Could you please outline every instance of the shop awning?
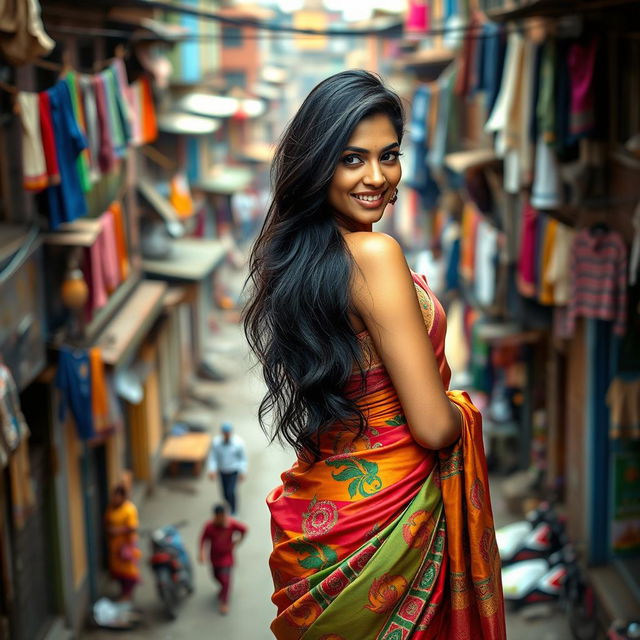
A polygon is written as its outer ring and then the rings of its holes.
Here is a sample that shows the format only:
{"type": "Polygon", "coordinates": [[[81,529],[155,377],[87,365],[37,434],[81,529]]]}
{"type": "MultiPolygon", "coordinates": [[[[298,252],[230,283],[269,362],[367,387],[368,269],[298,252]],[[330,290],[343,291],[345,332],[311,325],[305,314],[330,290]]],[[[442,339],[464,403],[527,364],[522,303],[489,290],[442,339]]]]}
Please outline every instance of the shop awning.
{"type": "Polygon", "coordinates": [[[407,69],[416,73],[420,78],[433,80],[437,79],[447,66],[452,63],[456,55],[454,51],[447,49],[427,49],[414,52],[401,57],[397,61],[396,66],[401,69],[407,69]]]}
{"type": "Polygon", "coordinates": [[[135,352],[162,309],[162,305],[167,287],[167,283],[161,282],[142,280],[97,339],[95,344],[102,349],[102,356],[105,363],[113,366],[117,366],[126,362],[135,352]]]}
{"type": "Polygon", "coordinates": [[[217,166],[192,186],[193,188],[212,193],[229,195],[238,192],[244,191],[250,184],[254,176],[254,171],[248,167],[236,166],[217,166]]]}
{"type": "Polygon", "coordinates": [[[195,115],[213,118],[228,118],[234,115],[239,109],[239,100],[233,97],[203,93],[194,92],[186,95],[179,99],[176,106],[181,110],[195,115]]]}
{"type": "Polygon", "coordinates": [[[158,115],[158,127],[161,132],[182,135],[207,135],[213,133],[219,129],[221,125],[220,120],[214,118],[199,116],[191,114],[174,111],[158,115]]]}
{"type": "Polygon", "coordinates": [[[228,252],[228,246],[220,240],[199,238],[183,238],[172,241],[172,249],[169,258],[160,260],[143,259],[143,271],[149,276],[156,278],[165,278],[173,280],[199,281],[206,277],[221,264],[228,252]]]}

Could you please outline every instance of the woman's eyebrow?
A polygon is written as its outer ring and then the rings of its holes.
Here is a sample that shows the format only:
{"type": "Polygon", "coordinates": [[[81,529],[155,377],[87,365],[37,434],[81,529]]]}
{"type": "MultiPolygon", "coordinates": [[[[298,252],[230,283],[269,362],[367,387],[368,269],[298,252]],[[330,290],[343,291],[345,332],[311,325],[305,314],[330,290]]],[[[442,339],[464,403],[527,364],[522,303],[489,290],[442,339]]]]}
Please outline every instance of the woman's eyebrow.
{"type": "MultiPolygon", "coordinates": [[[[364,148],[352,146],[347,146],[343,151],[350,151],[364,154],[368,154],[369,150],[364,148]]],[[[400,146],[398,142],[394,142],[382,148],[381,153],[382,153],[392,149],[392,148],[400,146]]]]}

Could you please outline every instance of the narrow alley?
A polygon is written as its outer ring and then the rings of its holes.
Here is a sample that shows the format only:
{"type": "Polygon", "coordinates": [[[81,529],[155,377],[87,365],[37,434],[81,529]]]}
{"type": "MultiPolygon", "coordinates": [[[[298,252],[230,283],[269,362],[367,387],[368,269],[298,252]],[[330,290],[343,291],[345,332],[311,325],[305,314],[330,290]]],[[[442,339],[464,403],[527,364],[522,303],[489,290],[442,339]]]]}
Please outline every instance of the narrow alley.
{"type": "MultiPolygon", "coordinates": [[[[136,605],[143,613],[143,622],[135,632],[125,632],[127,638],[163,640],[190,638],[214,638],[266,640],[271,637],[269,626],[274,610],[269,598],[272,588],[271,578],[266,560],[271,546],[265,497],[267,490],[278,483],[278,475],[291,461],[291,456],[275,444],[265,456],[266,440],[255,421],[256,409],[261,393],[258,371],[250,372],[245,341],[238,324],[222,324],[213,341],[219,350],[209,355],[228,377],[224,383],[201,382],[197,394],[211,397],[218,405],[212,409],[193,402],[182,414],[181,419],[205,426],[214,434],[223,420],[232,422],[238,434],[245,440],[249,458],[249,471],[246,481],[239,486],[239,510],[237,518],[249,526],[248,538],[236,549],[236,564],[232,585],[231,612],[227,617],[218,614],[216,597],[217,589],[212,580],[209,567],[197,564],[197,542],[203,522],[209,519],[212,505],[220,500],[220,486],[208,479],[205,472],[195,480],[186,469],[176,478],[162,477],[152,495],[145,500],[141,509],[141,528],[145,530],[183,520],[188,522],[181,532],[195,566],[195,593],[181,602],[177,620],[172,622],[167,619],[155,589],[153,577],[143,559],[143,583],[136,592],[136,605]]],[[[86,640],[105,640],[121,636],[109,631],[87,631],[86,640]]],[[[143,538],[141,545],[146,558],[148,550],[143,538]]]]}

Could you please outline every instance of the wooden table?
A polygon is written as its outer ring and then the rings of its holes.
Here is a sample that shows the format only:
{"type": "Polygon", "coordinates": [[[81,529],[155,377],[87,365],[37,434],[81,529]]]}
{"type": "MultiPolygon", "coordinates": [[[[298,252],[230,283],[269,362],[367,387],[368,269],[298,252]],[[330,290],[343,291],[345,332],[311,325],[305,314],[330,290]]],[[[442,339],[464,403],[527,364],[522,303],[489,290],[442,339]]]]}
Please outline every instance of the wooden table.
{"type": "Polygon", "coordinates": [[[164,442],[161,453],[162,459],[168,461],[171,475],[177,475],[179,463],[189,463],[193,465],[193,472],[195,476],[199,475],[201,471],[203,462],[206,460],[211,446],[211,434],[198,432],[196,433],[188,433],[178,436],[169,436],[164,442]]]}

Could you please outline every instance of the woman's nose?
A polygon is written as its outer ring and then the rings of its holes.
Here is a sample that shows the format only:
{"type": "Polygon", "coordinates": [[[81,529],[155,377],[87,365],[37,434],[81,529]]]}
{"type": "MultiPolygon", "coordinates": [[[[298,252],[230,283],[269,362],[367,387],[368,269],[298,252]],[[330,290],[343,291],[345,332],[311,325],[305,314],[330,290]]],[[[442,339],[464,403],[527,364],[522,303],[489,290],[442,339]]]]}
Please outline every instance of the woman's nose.
{"type": "Polygon", "coordinates": [[[374,187],[378,187],[382,185],[386,182],[386,179],[379,164],[377,163],[372,163],[368,166],[368,170],[363,180],[365,183],[374,187]]]}

